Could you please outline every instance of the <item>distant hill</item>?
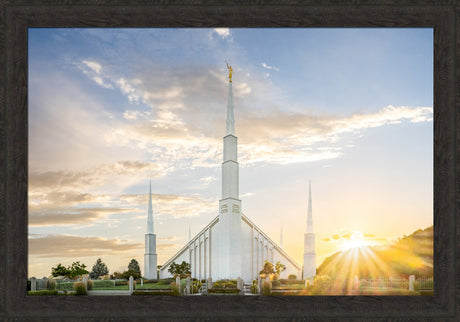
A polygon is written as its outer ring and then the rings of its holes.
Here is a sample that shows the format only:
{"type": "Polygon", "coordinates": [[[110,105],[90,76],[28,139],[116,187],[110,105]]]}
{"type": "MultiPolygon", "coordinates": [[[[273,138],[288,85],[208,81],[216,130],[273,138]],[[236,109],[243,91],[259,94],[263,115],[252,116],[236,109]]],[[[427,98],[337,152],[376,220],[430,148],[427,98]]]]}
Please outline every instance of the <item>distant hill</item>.
{"type": "Polygon", "coordinates": [[[317,268],[317,275],[323,275],[347,277],[353,277],[356,275],[361,278],[396,277],[406,277],[410,275],[423,276],[433,276],[433,226],[423,229],[418,230],[408,236],[403,237],[393,244],[385,248],[380,247],[364,247],[351,249],[335,253],[324,260],[322,264],[317,268]]]}

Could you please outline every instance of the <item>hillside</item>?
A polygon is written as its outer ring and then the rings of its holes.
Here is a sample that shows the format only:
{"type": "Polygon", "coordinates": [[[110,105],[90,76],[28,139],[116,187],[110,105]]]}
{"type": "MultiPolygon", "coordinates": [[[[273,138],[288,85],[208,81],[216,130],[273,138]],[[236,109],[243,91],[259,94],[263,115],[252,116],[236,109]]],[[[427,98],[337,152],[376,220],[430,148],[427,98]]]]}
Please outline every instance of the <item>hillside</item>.
{"type": "Polygon", "coordinates": [[[356,275],[362,278],[395,277],[399,276],[406,277],[413,274],[417,276],[433,276],[433,225],[423,230],[418,230],[408,236],[403,237],[393,244],[385,248],[379,247],[364,247],[351,249],[335,253],[324,260],[322,264],[317,268],[317,275],[323,275],[348,277],[352,277],[356,275]]]}

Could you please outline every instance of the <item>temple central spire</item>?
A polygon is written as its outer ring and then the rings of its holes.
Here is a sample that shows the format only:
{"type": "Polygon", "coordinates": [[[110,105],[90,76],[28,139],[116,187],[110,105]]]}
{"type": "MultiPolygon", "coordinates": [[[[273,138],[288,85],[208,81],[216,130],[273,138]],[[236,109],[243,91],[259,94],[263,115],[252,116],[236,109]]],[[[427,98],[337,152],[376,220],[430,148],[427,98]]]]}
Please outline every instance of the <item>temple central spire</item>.
{"type": "Polygon", "coordinates": [[[228,95],[227,112],[226,131],[226,135],[230,134],[235,135],[234,122],[233,103],[232,82],[232,78],[233,70],[231,66],[227,63],[227,67],[229,70],[229,80],[228,95]]]}
{"type": "Polygon", "coordinates": [[[237,158],[237,138],[235,135],[233,111],[232,74],[234,70],[226,63],[229,70],[228,99],[227,110],[226,133],[223,139],[222,185],[222,198],[219,202],[219,233],[217,251],[219,255],[218,265],[219,269],[218,273],[214,277],[218,279],[230,278],[235,279],[241,276],[242,268],[241,225],[242,227],[241,212],[241,201],[239,198],[239,166],[237,158]]]}

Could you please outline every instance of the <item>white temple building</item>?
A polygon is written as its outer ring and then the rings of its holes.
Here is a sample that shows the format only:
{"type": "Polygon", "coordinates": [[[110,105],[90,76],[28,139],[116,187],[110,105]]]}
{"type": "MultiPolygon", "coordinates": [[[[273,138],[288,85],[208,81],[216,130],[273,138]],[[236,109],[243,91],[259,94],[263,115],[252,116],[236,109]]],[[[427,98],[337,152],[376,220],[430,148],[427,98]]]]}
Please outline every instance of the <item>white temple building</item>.
{"type": "Polygon", "coordinates": [[[163,264],[159,271],[159,278],[166,278],[171,276],[167,269],[174,262],[179,264],[183,261],[191,264],[191,278],[206,279],[210,277],[214,280],[225,279],[235,279],[239,277],[248,282],[257,278],[264,265],[265,259],[275,264],[278,260],[287,267],[281,274],[282,279],[293,273],[298,279],[302,278],[302,267],[294,260],[278,245],[272,240],[242,212],[242,203],[239,197],[239,166],[237,158],[237,138],[235,134],[235,127],[233,114],[232,67],[227,65],[229,69],[228,99],[227,110],[226,132],[223,138],[222,189],[222,196],[219,202],[219,214],[195,236],[189,238],[189,242],[182,247],[178,252],[163,264]]]}

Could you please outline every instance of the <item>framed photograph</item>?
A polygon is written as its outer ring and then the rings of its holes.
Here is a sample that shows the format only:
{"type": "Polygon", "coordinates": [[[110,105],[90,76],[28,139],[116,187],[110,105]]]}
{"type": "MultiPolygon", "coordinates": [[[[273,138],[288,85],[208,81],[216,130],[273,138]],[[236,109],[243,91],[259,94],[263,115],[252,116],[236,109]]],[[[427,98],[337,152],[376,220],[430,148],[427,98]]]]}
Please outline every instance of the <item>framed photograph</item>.
{"type": "Polygon", "coordinates": [[[7,259],[1,282],[9,295],[1,298],[3,318],[31,318],[37,316],[88,318],[106,317],[171,319],[180,318],[333,318],[421,318],[431,315],[455,320],[455,209],[455,89],[453,12],[450,6],[315,6],[284,3],[276,6],[122,6],[116,3],[91,6],[5,4],[4,40],[5,118],[2,145],[4,165],[4,245],[1,250],[7,259]]]}

